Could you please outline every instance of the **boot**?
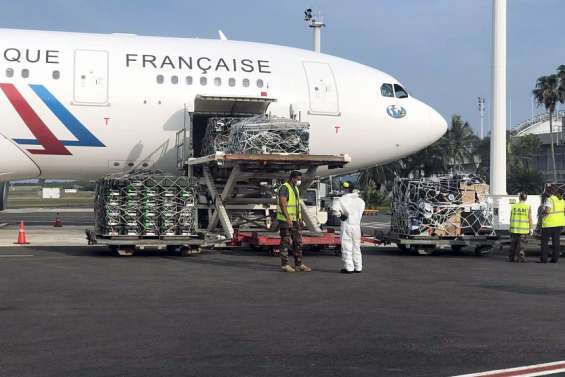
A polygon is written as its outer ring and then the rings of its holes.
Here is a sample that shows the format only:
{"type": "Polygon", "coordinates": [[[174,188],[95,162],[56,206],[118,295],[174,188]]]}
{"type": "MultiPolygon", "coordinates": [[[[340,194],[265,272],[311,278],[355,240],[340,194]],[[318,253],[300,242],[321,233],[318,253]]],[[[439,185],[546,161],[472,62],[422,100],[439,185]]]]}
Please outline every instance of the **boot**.
{"type": "Polygon", "coordinates": [[[295,266],[296,271],[303,272],[311,272],[312,270],[311,268],[303,264],[302,264],[298,266],[295,266]]]}
{"type": "Polygon", "coordinates": [[[286,265],[281,266],[281,271],[284,272],[295,272],[295,269],[294,269],[289,265],[288,264],[286,265]]]}

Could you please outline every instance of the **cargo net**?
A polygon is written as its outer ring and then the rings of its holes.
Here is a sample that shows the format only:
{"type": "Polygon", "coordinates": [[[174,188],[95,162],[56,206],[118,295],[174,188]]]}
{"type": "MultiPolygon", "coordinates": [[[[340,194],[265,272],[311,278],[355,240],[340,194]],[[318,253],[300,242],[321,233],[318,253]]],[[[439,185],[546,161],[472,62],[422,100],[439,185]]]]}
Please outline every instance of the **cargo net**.
{"type": "Polygon", "coordinates": [[[489,187],[480,177],[469,174],[456,174],[422,179],[396,179],[393,189],[391,231],[402,236],[423,236],[456,237],[463,235],[486,236],[495,235],[493,227],[493,214],[491,200],[487,198],[489,187]]]}
{"type": "Polygon", "coordinates": [[[170,236],[188,236],[196,234],[196,226],[197,196],[195,183],[188,177],[166,175],[160,172],[145,172],[109,175],[99,181],[97,185],[95,200],[95,220],[97,234],[105,236],[117,236],[121,235],[145,237],[170,236]]]}
{"type": "Polygon", "coordinates": [[[219,151],[224,153],[228,148],[228,142],[231,126],[242,120],[241,118],[231,117],[213,117],[208,119],[207,125],[203,141],[201,155],[207,155],[214,154],[219,151]]]}
{"type": "Polygon", "coordinates": [[[309,124],[304,122],[299,122],[291,119],[271,116],[260,115],[242,120],[231,127],[228,142],[228,153],[262,154],[281,153],[296,154],[307,154],[309,151],[309,124]]]}

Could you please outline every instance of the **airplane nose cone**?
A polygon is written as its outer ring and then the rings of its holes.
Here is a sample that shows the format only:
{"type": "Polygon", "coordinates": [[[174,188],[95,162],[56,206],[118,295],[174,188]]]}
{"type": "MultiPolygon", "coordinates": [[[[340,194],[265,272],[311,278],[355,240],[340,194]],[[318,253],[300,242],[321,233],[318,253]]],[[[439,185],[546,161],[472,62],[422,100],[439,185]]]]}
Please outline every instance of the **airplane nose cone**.
{"type": "Polygon", "coordinates": [[[440,113],[430,107],[429,112],[429,126],[431,134],[435,140],[441,138],[446,132],[448,128],[447,122],[440,113]]]}

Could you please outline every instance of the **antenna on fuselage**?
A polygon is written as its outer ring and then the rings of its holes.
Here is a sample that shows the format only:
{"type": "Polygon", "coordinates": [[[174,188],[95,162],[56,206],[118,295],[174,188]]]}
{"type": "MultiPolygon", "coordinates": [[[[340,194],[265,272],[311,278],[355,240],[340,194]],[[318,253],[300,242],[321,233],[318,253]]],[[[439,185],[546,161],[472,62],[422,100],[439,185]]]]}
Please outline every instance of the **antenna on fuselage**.
{"type": "Polygon", "coordinates": [[[303,19],[307,22],[309,27],[313,28],[314,34],[314,51],[319,53],[321,50],[321,28],[327,26],[323,21],[323,19],[319,11],[317,16],[313,16],[311,7],[304,11],[305,18],[303,19]]]}

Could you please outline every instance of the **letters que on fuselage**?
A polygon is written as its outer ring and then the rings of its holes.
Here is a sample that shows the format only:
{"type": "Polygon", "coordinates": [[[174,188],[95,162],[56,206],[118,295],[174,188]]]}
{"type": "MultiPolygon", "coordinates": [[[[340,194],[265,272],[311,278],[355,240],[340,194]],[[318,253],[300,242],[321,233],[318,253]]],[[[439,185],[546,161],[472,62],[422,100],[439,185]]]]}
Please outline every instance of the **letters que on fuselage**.
{"type": "MultiPolygon", "coordinates": [[[[266,60],[249,58],[214,58],[203,56],[175,56],[131,53],[125,53],[124,58],[125,67],[131,68],[147,68],[162,69],[166,68],[182,70],[183,69],[194,70],[198,70],[205,75],[208,71],[221,72],[243,72],[250,73],[254,72],[267,74],[271,73],[270,61],[266,60]]],[[[59,64],[61,60],[61,54],[60,50],[50,49],[31,49],[5,48],[2,52],[2,57],[4,61],[15,63],[32,63],[59,64]]]]}

